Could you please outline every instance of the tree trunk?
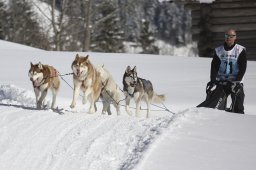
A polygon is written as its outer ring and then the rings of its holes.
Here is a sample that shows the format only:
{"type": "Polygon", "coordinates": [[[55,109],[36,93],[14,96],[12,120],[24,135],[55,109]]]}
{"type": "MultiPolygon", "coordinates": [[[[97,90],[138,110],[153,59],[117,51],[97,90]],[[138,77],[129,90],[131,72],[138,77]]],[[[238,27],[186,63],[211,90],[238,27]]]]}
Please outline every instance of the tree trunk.
{"type": "Polygon", "coordinates": [[[85,0],[86,8],[85,14],[86,18],[85,23],[84,41],[84,44],[83,51],[89,51],[90,49],[91,32],[91,20],[90,22],[91,18],[91,0],[85,0]]]}

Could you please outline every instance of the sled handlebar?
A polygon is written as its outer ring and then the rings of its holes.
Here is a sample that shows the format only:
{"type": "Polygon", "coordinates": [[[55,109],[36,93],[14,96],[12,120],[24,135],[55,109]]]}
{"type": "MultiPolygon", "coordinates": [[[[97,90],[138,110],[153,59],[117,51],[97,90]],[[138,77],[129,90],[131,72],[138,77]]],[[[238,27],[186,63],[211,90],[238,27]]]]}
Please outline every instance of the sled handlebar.
{"type": "Polygon", "coordinates": [[[220,85],[224,85],[231,84],[241,83],[241,81],[226,81],[222,80],[220,81],[216,81],[215,83],[220,85]]]}

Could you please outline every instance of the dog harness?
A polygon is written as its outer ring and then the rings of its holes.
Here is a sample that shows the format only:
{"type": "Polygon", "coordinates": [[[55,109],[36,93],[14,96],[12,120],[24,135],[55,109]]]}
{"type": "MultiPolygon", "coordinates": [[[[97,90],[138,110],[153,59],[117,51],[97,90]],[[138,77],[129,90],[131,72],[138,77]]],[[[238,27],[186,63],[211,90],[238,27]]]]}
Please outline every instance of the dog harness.
{"type": "Polygon", "coordinates": [[[36,88],[40,88],[40,86],[41,86],[46,83],[48,83],[44,81],[50,78],[57,77],[58,77],[58,72],[54,67],[46,65],[43,65],[43,66],[48,68],[50,73],[48,77],[48,74],[45,78],[44,76],[43,78],[40,82],[38,86],[35,86],[33,82],[33,87],[36,88]]]}

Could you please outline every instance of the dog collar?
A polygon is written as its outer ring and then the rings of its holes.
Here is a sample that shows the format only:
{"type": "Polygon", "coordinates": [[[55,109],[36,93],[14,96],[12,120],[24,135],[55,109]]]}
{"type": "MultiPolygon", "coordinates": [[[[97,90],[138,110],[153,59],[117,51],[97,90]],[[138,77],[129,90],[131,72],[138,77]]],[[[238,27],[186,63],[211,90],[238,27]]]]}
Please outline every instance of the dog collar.
{"type": "Polygon", "coordinates": [[[45,79],[47,78],[43,78],[40,82],[38,86],[35,85],[33,81],[32,80],[33,84],[33,87],[36,88],[40,88],[40,86],[44,84],[44,79],[45,79]]]}
{"type": "Polygon", "coordinates": [[[132,94],[128,93],[130,97],[134,97],[134,93],[132,94]]]}

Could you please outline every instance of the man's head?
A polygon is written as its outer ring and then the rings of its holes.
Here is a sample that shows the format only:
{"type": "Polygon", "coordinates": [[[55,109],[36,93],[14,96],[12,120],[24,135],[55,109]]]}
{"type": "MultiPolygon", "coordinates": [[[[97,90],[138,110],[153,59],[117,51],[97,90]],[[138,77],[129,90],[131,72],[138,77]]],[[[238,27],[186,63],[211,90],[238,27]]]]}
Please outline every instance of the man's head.
{"type": "Polygon", "coordinates": [[[234,45],[236,38],[236,31],[234,29],[230,29],[226,31],[225,34],[225,43],[229,46],[230,46],[234,45]]]}

